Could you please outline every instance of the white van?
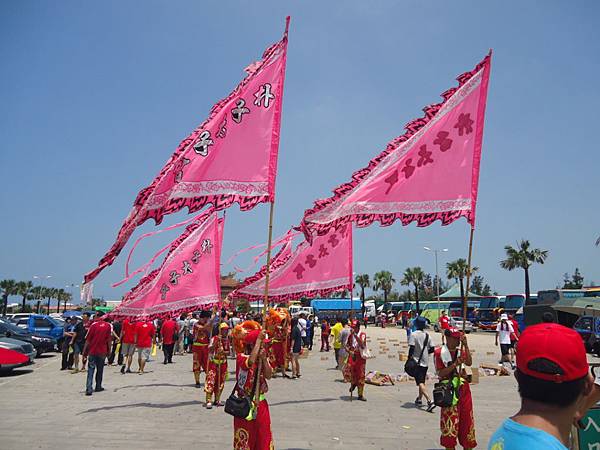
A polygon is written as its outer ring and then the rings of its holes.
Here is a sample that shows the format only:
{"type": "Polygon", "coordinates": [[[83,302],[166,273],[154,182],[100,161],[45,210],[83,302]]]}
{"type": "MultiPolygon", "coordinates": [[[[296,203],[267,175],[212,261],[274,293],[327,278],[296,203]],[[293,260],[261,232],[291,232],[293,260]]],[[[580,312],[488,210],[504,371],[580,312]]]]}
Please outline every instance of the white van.
{"type": "Polygon", "coordinates": [[[312,307],[305,307],[298,305],[293,305],[289,307],[289,312],[292,317],[296,317],[303,313],[308,317],[314,313],[312,307]]]}

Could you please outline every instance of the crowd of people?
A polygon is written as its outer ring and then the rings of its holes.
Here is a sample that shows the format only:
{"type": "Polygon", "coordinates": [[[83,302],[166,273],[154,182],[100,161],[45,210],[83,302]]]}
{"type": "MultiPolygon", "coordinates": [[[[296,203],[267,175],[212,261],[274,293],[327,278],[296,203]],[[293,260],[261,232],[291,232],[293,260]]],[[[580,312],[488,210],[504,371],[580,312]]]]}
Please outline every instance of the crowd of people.
{"type": "MultiPolygon", "coordinates": [[[[234,448],[251,449],[273,449],[269,409],[266,397],[269,379],[278,374],[289,379],[301,378],[300,355],[311,348],[318,319],[311,316],[285,317],[273,326],[259,314],[242,316],[224,311],[202,311],[191,314],[152,320],[114,320],[97,311],[93,319],[86,312],[81,319],[69,318],[65,332],[61,369],[75,373],[87,370],[85,395],[103,391],[103,372],[105,364],[118,364],[122,374],[132,373],[132,363],[137,353],[137,373],[142,375],[156,345],[162,348],[163,364],[171,364],[174,354],[192,353],[192,367],[196,386],[201,387],[200,376],[204,373],[205,408],[223,407],[222,395],[228,372],[228,358],[236,361],[236,385],[234,389],[238,397],[252,400],[250,411],[246,417],[234,416],[234,448]],[[235,332],[250,325],[243,336],[235,332]]],[[[513,368],[522,401],[521,408],[513,417],[506,420],[493,436],[489,448],[493,450],[526,449],[566,449],[571,429],[600,398],[600,377],[594,382],[590,374],[583,342],[577,333],[558,324],[548,323],[532,326],[522,333],[508,315],[502,315],[496,328],[496,343],[501,349],[501,362],[509,362],[513,368]]],[[[442,343],[437,347],[427,331],[427,322],[419,316],[412,319],[408,358],[413,360],[416,368],[412,374],[417,388],[416,406],[431,412],[440,407],[440,443],[446,449],[455,449],[459,444],[465,449],[477,448],[473,404],[466,368],[473,364],[466,334],[450,326],[446,313],[440,316],[442,343]],[[426,380],[431,363],[439,380],[431,394],[427,391],[426,380]]],[[[350,401],[357,390],[357,400],[366,401],[365,390],[366,363],[370,357],[365,330],[357,320],[336,319],[332,327],[327,320],[321,323],[321,352],[328,352],[333,346],[336,366],[349,386],[350,401]]]]}

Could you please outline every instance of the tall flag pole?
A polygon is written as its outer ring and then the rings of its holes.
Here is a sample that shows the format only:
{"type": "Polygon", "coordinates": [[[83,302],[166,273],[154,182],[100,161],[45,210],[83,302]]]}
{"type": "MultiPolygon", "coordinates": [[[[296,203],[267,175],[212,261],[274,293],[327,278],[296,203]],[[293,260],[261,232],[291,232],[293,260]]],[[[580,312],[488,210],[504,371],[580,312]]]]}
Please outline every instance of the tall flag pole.
{"type": "MultiPolygon", "coordinates": [[[[273,195],[270,202],[270,206],[268,232],[268,236],[266,264],[265,284],[263,306],[263,317],[266,318],[267,307],[269,303],[269,285],[270,277],[271,255],[272,235],[274,206],[274,187],[273,190],[273,195]]],[[[277,105],[279,109],[279,117],[281,112],[285,75],[287,51],[284,51],[283,54],[283,62],[281,66],[281,79],[279,101],[277,105]]],[[[290,20],[290,16],[287,16],[285,30],[284,34],[285,48],[287,50],[287,44],[290,20]]],[[[279,144],[280,130],[281,121],[279,121],[278,126],[273,127],[274,140],[276,139],[279,144]]],[[[273,186],[275,181],[275,174],[273,174],[273,186]]]]}
{"type": "Polygon", "coordinates": [[[104,269],[112,264],[139,225],[152,218],[159,225],[165,216],[187,208],[190,214],[199,211],[210,203],[217,210],[223,210],[238,202],[241,211],[250,210],[260,203],[274,201],[275,188],[287,46],[287,30],[289,22],[287,17],[284,37],[265,51],[261,60],[252,64],[244,70],[248,74],[228,96],[213,106],[207,119],[182,141],[151,184],[139,192],[132,209],[123,223],[114,243],[95,268],[84,276],[84,282],[89,283],[104,269]]]}

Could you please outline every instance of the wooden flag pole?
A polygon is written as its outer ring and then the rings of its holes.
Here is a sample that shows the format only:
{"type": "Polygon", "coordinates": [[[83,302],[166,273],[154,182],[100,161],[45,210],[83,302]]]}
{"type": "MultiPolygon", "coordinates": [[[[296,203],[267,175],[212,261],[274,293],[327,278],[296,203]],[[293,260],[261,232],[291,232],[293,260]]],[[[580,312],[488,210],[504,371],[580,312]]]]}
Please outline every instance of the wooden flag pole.
{"type": "Polygon", "coordinates": [[[272,234],[273,221],[274,207],[274,200],[270,204],[269,222],[268,229],[267,259],[266,264],[265,286],[263,306],[263,321],[266,316],[267,308],[269,301],[269,292],[270,270],[271,256],[272,234]]]}
{"type": "Polygon", "coordinates": [[[471,274],[472,257],[472,253],[474,232],[474,226],[472,226],[470,232],[469,246],[468,255],[466,280],[466,284],[465,291],[463,299],[463,327],[462,331],[465,332],[465,329],[467,317],[467,310],[469,290],[471,274]]]}

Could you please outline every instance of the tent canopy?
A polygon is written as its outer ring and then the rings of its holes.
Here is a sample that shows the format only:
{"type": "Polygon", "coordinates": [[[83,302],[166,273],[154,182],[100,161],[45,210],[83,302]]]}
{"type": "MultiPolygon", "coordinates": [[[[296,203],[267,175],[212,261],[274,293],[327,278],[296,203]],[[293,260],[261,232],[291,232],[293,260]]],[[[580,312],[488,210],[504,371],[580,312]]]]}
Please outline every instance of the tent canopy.
{"type": "MultiPolygon", "coordinates": [[[[448,290],[444,293],[439,296],[440,299],[456,299],[461,300],[462,298],[460,291],[460,287],[458,283],[456,283],[448,290]]],[[[469,292],[469,299],[474,298],[481,298],[482,296],[469,292]]]]}
{"type": "MultiPolygon", "coordinates": [[[[351,309],[351,299],[315,299],[311,301],[311,305],[315,310],[322,311],[342,311],[351,309]]],[[[356,311],[361,310],[361,300],[353,300],[352,309],[356,311]]]]}

